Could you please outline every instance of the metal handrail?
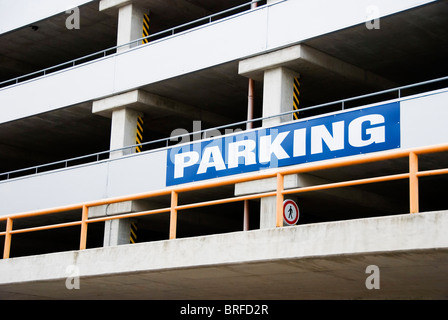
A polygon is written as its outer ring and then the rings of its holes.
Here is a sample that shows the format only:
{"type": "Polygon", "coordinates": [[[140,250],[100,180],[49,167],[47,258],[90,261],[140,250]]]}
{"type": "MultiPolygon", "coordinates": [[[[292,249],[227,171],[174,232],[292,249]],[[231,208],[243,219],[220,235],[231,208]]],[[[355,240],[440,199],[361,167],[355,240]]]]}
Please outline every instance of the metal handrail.
{"type": "Polygon", "coordinates": [[[411,214],[419,213],[419,198],[418,181],[419,177],[448,174],[448,168],[422,171],[418,171],[418,156],[421,155],[448,151],[448,144],[402,150],[384,151],[372,154],[360,155],[329,161],[324,161],[293,166],[233,177],[171,187],[155,191],[88,202],[67,206],[4,216],[0,217],[0,221],[6,221],[6,228],[4,232],[0,232],[0,236],[5,236],[3,259],[9,259],[12,235],[22,233],[81,225],[79,250],[86,250],[87,236],[87,228],[90,223],[100,222],[111,220],[136,217],[159,213],[170,213],[169,239],[175,239],[177,230],[177,215],[179,211],[188,209],[267,197],[276,196],[276,227],[283,227],[283,207],[284,195],[298,193],[388,181],[393,181],[403,179],[409,179],[409,209],[411,214]],[[285,189],[284,180],[286,175],[357,165],[401,158],[409,158],[409,171],[405,173],[317,185],[299,188],[285,189]],[[275,191],[228,198],[184,205],[179,205],[178,200],[179,194],[196,190],[200,190],[269,178],[277,178],[277,187],[275,191]],[[169,195],[171,199],[169,207],[146,211],[94,218],[88,216],[89,208],[97,206],[161,196],[162,195],[169,195]],[[21,219],[63,212],[82,209],[81,220],[77,221],[13,230],[13,220],[21,219]]]}
{"type": "MultiPolygon", "coordinates": [[[[193,132],[165,138],[158,139],[115,149],[108,150],[58,161],[5,172],[0,174],[0,178],[3,177],[0,181],[9,180],[11,175],[17,174],[23,172],[30,171],[34,171],[34,174],[39,173],[39,169],[47,167],[62,165],[65,168],[69,167],[69,162],[73,162],[89,158],[96,158],[95,162],[99,162],[102,155],[107,155],[114,152],[127,150],[136,148],[138,146],[145,146],[165,142],[168,148],[169,141],[177,140],[184,137],[189,136],[201,135],[212,130],[218,130],[232,127],[241,126],[246,124],[284,116],[294,113],[309,110],[321,108],[334,105],[341,104],[343,109],[346,102],[382,95],[388,93],[398,92],[398,99],[404,99],[400,92],[404,90],[448,80],[448,76],[438,78],[385,90],[330,102],[302,108],[298,110],[292,110],[275,115],[267,116],[241,121],[193,132]]],[[[164,148],[157,148],[144,152],[155,152],[164,148]]],[[[104,159],[109,161],[113,159],[104,159]]],[[[93,161],[87,163],[93,163],[93,161]]]]}
{"type": "MultiPolygon", "coordinates": [[[[97,56],[102,56],[102,58],[106,57],[107,53],[123,47],[131,46],[145,40],[149,40],[168,33],[170,34],[165,39],[171,36],[175,35],[175,31],[204,21],[208,24],[212,23],[214,18],[245,7],[265,0],[252,0],[252,1],[227,9],[196,20],[192,21],[152,34],[151,35],[133,40],[127,43],[115,46],[93,53],[50,67],[36,71],[11,79],[0,82],[0,88],[5,84],[12,82],[12,85],[18,84],[21,79],[27,78],[35,76],[39,75],[43,76],[47,74],[51,71],[67,65],[67,68],[76,66],[77,62],[97,56]]],[[[85,63],[97,60],[93,59],[86,62],[85,63]]],[[[189,31],[190,29],[183,31],[184,32],[189,31]]],[[[142,45],[146,45],[143,42],[142,45]]],[[[118,52],[114,53],[118,55],[118,52]]]]}

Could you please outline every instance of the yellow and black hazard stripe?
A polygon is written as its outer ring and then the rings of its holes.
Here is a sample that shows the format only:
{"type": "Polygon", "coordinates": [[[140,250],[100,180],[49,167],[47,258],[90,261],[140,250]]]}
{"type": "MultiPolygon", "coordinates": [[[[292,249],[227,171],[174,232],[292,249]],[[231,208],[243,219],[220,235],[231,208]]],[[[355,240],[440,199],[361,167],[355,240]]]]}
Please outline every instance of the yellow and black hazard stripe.
{"type": "Polygon", "coordinates": [[[142,150],[143,135],[143,118],[142,116],[138,116],[137,120],[136,137],[136,152],[141,152],[142,150]]]}
{"type": "MultiPolygon", "coordinates": [[[[294,110],[299,110],[300,86],[300,81],[299,77],[294,77],[293,92],[293,106],[294,110]]],[[[294,119],[297,120],[299,115],[299,111],[293,113],[294,119]]]]}
{"type": "MultiPolygon", "coordinates": [[[[144,14],[143,21],[143,26],[142,37],[148,37],[149,35],[149,24],[150,20],[149,18],[149,14],[144,14]]],[[[147,43],[150,41],[147,39],[143,39],[143,44],[147,43]]]]}
{"type": "Polygon", "coordinates": [[[132,243],[133,244],[137,242],[137,224],[134,222],[131,223],[130,236],[130,243],[132,243]]]}

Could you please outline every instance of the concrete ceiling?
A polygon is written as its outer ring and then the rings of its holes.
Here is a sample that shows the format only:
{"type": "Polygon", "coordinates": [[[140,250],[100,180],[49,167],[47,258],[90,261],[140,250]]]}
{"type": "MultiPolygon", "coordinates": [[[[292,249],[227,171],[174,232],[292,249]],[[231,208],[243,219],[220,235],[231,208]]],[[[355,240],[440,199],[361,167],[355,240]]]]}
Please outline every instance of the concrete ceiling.
{"type": "MultiPolygon", "coordinates": [[[[438,1],[431,4],[381,19],[379,30],[368,30],[364,24],[305,41],[305,44],[331,56],[377,74],[400,85],[421,81],[445,75],[448,70],[447,56],[448,52],[448,1],[438,1]]],[[[107,149],[109,142],[110,120],[91,114],[90,105],[86,103],[80,106],[74,106],[53,112],[4,124],[0,128],[0,166],[3,172],[14,169],[107,149]],[[46,134],[42,132],[44,122],[46,134]],[[54,146],[61,146],[58,152],[54,146]]],[[[81,30],[66,30],[65,25],[66,13],[35,23],[39,28],[36,32],[27,27],[0,37],[0,73],[4,79],[58,63],[114,45],[116,40],[116,17],[113,11],[98,12],[98,1],[81,7],[81,30]]],[[[248,79],[238,74],[238,61],[146,86],[144,90],[240,121],[246,118],[248,79]]],[[[379,90],[321,68],[312,68],[302,72],[301,105],[307,106],[379,90]]],[[[184,22],[185,17],[192,20],[209,12],[218,11],[246,1],[227,2],[199,0],[170,2],[150,0],[142,1],[142,5],[151,5],[154,28],[165,28],[164,22],[174,26],[184,22]],[[171,20],[166,22],[165,10],[169,10],[171,20]]],[[[192,120],[169,115],[145,123],[146,140],[169,136],[170,132],[177,127],[192,131],[192,120]]],[[[256,80],[255,105],[255,116],[261,116],[262,83],[256,80]]],[[[382,100],[397,97],[390,95],[381,97],[382,100]]],[[[305,117],[313,112],[302,112],[305,117]]]]}
{"type": "Polygon", "coordinates": [[[448,53],[448,1],[443,0],[380,19],[380,29],[369,30],[364,24],[360,26],[339,31],[306,41],[308,45],[348,63],[356,65],[402,85],[448,75],[448,61],[443,58],[448,53]]]}
{"type": "MultiPolygon", "coordinates": [[[[116,45],[118,17],[117,8],[99,12],[99,1],[93,1],[80,7],[80,29],[66,29],[66,20],[70,15],[65,12],[2,35],[0,39],[0,82],[5,80],[49,67],[105,49],[116,45]]],[[[235,6],[247,2],[244,0],[229,0],[223,1],[193,0],[188,1],[182,0],[165,1],[155,0],[137,0],[137,4],[150,9],[151,21],[151,28],[149,32],[153,33],[186,23],[235,6]]]]}

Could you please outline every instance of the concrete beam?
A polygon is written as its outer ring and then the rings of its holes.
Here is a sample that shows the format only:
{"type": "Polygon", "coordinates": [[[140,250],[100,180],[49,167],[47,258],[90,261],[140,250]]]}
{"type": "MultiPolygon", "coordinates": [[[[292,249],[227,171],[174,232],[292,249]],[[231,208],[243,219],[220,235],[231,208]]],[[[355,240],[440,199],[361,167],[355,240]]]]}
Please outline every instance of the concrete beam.
{"type": "MultiPolygon", "coordinates": [[[[89,218],[96,218],[144,211],[153,209],[158,207],[153,205],[149,202],[144,200],[138,200],[136,201],[127,201],[105,205],[90,207],[89,210],[89,218]]],[[[131,224],[134,219],[117,219],[105,221],[103,245],[105,247],[129,244],[130,240],[131,224]]]]}
{"type": "Polygon", "coordinates": [[[89,218],[96,218],[100,217],[117,215],[122,214],[137,212],[154,209],[155,207],[150,205],[147,201],[141,200],[135,201],[127,201],[105,205],[90,207],[89,210],[89,218]]]}
{"type": "Polygon", "coordinates": [[[220,124],[233,122],[229,118],[204,110],[164,97],[141,90],[135,90],[94,101],[92,107],[92,112],[107,117],[111,117],[113,111],[124,107],[128,107],[144,113],[150,117],[154,115],[159,117],[165,115],[178,115],[193,120],[201,120],[211,124],[220,124]]]}
{"type": "Polygon", "coordinates": [[[311,72],[317,68],[322,68],[349,79],[377,87],[382,88],[394,87],[396,84],[388,80],[373,73],[333,57],[306,45],[300,44],[253,57],[240,61],[239,66],[239,74],[253,79],[259,81],[263,81],[265,69],[266,70],[282,67],[288,68],[301,74],[311,72]]]}
{"type": "Polygon", "coordinates": [[[132,4],[133,0],[101,0],[99,3],[99,11],[105,11],[114,8],[119,8],[125,6],[129,4],[132,4]]]}

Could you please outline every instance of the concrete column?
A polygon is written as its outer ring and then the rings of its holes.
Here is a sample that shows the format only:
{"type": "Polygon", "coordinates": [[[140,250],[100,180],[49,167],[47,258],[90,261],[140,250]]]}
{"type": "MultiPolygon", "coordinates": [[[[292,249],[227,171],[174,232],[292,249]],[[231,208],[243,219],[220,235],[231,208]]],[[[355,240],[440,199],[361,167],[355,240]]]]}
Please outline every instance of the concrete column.
{"type": "MultiPolygon", "coordinates": [[[[112,121],[110,147],[111,150],[117,149],[131,145],[135,145],[136,141],[137,119],[142,113],[129,108],[120,108],[112,111],[112,121]]],[[[110,220],[105,222],[104,237],[104,246],[113,246],[130,243],[130,219],[119,219],[117,220],[110,220]]],[[[117,158],[128,154],[135,153],[135,147],[124,149],[117,151],[111,152],[110,158],[117,158]]],[[[123,213],[121,209],[118,213],[123,213]]]]}
{"type": "Polygon", "coordinates": [[[265,197],[260,199],[260,229],[275,228],[276,226],[276,197],[265,197]]]}
{"type": "MultiPolygon", "coordinates": [[[[105,221],[103,246],[114,246],[126,244],[130,244],[130,237],[131,223],[136,220],[131,218],[127,219],[122,218],[122,219],[109,220],[105,221]]],[[[89,210],[89,218],[95,218],[107,216],[111,216],[153,209],[150,205],[149,207],[147,202],[139,200],[135,201],[128,201],[91,207],[89,210]]]]}
{"type": "MultiPolygon", "coordinates": [[[[112,123],[111,132],[110,149],[112,150],[135,144],[136,138],[137,117],[142,114],[129,108],[123,108],[112,111],[112,123]]],[[[105,222],[104,237],[104,246],[114,246],[124,244],[129,244],[130,240],[130,219],[119,219],[117,220],[110,220],[105,222]]],[[[127,154],[135,153],[135,148],[128,148],[110,153],[110,158],[117,158],[127,154]]]]}
{"type": "MultiPolygon", "coordinates": [[[[145,10],[126,0],[102,0],[100,3],[100,11],[109,9],[114,7],[118,7],[117,47],[137,39],[142,38],[143,20],[145,10]]],[[[137,117],[143,114],[126,106],[126,101],[122,101],[107,109],[111,112],[111,130],[110,149],[113,150],[136,144],[137,117]]],[[[130,243],[130,233],[131,221],[127,219],[105,221],[104,246],[112,246],[130,243]]],[[[135,148],[130,148],[112,152],[109,158],[116,158],[135,152],[135,148]]],[[[130,211],[119,206],[132,206],[134,202],[128,202],[123,204],[119,204],[113,211],[117,214],[130,211]]],[[[116,52],[122,52],[139,45],[141,41],[124,46],[119,47],[116,52]]],[[[96,102],[101,106],[107,99],[96,102]]],[[[104,209],[98,208],[100,212],[104,209]]],[[[93,108],[95,111],[95,102],[93,108]]]]}
{"type": "MultiPolygon", "coordinates": [[[[136,140],[137,120],[138,116],[142,116],[142,113],[129,108],[123,108],[112,111],[112,116],[111,135],[110,144],[110,149],[113,150],[136,144],[136,140]]],[[[122,150],[111,152],[110,158],[116,158],[120,157],[124,155],[131,154],[135,152],[135,148],[128,148],[122,150]]]]}
{"type": "MultiPolygon", "coordinates": [[[[263,107],[263,117],[270,116],[293,110],[293,85],[294,77],[299,77],[298,73],[284,67],[278,67],[264,71],[263,107]]],[[[274,228],[276,225],[276,197],[267,197],[261,198],[260,213],[260,228],[274,228]]],[[[263,120],[262,126],[265,127],[277,125],[281,123],[293,120],[293,113],[287,115],[263,120]]]]}
{"type": "MultiPolygon", "coordinates": [[[[284,67],[276,67],[278,68],[269,69],[264,72],[263,106],[263,117],[270,116],[293,110],[293,85],[294,77],[299,77],[298,73],[284,67]]],[[[283,122],[291,121],[293,118],[293,113],[281,117],[277,117],[263,120],[263,127],[277,125],[283,122]]]]}
{"type": "Polygon", "coordinates": [[[126,244],[130,244],[130,233],[131,223],[130,219],[117,219],[115,220],[111,220],[105,221],[104,237],[103,246],[114,246],[126,244]]]}
{"type": "MultiPolygon", "coordinates": [[[[126,5],[119,8],[118,13],[117,45],[120,45],[128,43],[133,40],[137,39],[142,38],[143,18],[144,10],[132,3],[126,5]]],[[[136,42],[129,46],[124,46],[117,49],[117,52],[121,52],[127,50],[140,44],[141,42],[142,41],[136,42]]]]}

